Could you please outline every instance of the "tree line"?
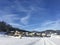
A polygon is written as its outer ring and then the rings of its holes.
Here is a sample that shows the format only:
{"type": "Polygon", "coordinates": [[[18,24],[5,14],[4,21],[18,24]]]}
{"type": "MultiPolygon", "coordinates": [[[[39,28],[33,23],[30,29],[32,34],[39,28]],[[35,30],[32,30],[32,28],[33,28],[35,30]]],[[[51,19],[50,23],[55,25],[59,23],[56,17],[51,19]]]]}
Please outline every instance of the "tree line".
{"type": "Polygon", "coordinates": [[[17,30],[20,31],[24,31],[25,33],[25,30],[13,27],[12,26],[12,25],[5,23],[7,22],[1,21],[0,22],[0,32],[8,32],[17,30]]]}

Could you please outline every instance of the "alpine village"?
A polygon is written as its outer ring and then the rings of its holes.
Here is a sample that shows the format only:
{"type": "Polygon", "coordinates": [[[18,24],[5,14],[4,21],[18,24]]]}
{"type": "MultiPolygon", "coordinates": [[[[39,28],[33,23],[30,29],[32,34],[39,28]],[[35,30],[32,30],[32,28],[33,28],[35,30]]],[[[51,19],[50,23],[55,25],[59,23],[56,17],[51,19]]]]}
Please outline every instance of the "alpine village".
{"type": "Polygon", "coordinates": [[[26,37],[50,37],[54,35],[60,35],[60,30],[51,30],[39,31],[29,31],[18,28],[12,27],[12,26],[8,24],[3,21],[1,21],[0,24],[0,32],[4,32],[5,35],[16,37],[21,37],[19,38],[26,37]]]}

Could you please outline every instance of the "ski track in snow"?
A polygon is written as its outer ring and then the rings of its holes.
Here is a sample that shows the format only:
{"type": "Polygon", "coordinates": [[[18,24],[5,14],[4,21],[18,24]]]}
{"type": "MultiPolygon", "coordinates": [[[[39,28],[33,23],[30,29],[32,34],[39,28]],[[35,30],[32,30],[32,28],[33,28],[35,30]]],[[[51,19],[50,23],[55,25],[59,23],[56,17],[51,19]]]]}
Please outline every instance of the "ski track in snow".
{"type": "Polygon", "coordinates": [[[57,45],[55,43],[47,38],[44,39],[45,45],[57,45]]]}
{"type": "Polygon", "coordinates": [[[5,36],[0,36],[0,45],[60,45],[60,38],[50,38],[42,37],[44,38],[36,37],[23,37],[22,39],[16,38],[12,37],[14,38],[6,36],[5,36]]]}

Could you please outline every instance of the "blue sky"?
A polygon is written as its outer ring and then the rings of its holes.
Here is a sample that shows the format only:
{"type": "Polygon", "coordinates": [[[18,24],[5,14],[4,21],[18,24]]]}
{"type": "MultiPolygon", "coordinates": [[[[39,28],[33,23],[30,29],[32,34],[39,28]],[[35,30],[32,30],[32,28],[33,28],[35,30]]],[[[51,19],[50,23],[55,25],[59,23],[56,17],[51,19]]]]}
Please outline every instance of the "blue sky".
{"type": "Polygon", "coordinates": [[[27,30],[34,31],[40,31],[48,29],[53,29],[57,30],[55,29],[59,30],[60,28],[60,1],[58,0],[0,0],[0,21],[4,21],[9,24],[13,26],[14,27],[15,27],[27,30]]]}

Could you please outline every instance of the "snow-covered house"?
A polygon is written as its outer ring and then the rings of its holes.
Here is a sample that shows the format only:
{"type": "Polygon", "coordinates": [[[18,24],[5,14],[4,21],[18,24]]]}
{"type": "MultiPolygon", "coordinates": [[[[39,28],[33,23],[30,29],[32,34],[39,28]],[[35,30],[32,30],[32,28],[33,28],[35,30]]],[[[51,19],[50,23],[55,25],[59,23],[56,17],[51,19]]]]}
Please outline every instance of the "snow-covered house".
{"type": "Polygon", "coordinates": [[[11,31],[7,34],[10,36],[16,36],[14,37],[22,36],[23,32],[22,31],[14,30],[16,31],[11,31]]]}
{"type": "Polygon", "coordinates": [[[41,37],[41,32],[36,32],[35,35],[37,37],[41,37]]]}
{"type": "Polygon", "coordinates": [[[16,31],[15,30],[14,36],[21,36],[22,34],[22,32],[16,31]]]}
{"type": "Polygon", "coordinates": [[[42,37],[46,37],[47,36],[46,33],[42,33],[42,37]]]}

